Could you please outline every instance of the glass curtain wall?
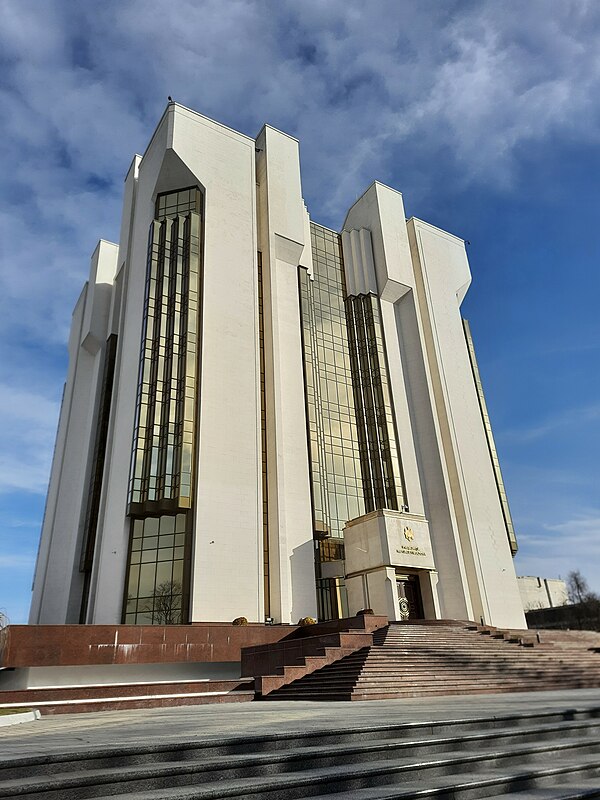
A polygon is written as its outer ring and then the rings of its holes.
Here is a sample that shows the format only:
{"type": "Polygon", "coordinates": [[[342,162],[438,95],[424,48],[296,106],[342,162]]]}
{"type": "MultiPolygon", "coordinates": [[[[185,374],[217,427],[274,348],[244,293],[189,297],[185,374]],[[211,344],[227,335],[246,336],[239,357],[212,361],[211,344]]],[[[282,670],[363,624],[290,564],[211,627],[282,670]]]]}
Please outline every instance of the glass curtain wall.
{"type": "Polygon", "coordinates": [[[379,508],[408,510],[391,394],[379,298],[374,295],[347,296],[340,234],[311,222],[312,276],[303,267],[299,270],[311,476],[312,483],[318,610],[320,619],[330,619],[348,613],[344,580],[343,529],[347,521],[379,508]]]}
{"type": "Polygon", "coordinates": [[[263,540],[264,595],[264,611],[265,617],[270,617],[270,587],[269,554],[268,500],[268,481],[266,427],[266,394],[265,371],[264,332],[263,285],[262,252],[258,251],[258,289],[259,311],[259,341],[260,375],[261,419],[261,445],[262,467],[262,506],[263,540]]]}
{"type": "Polygon", "coordinates": [[[149,624],[178,624],[186,621],[188,603],[190,540],[186,513],[132,520],[126,604],[124,618],[124,623],[149,624]]]}
{"type": "Polygon", "coordinates": [[[355,404],[356,408],[365,505],[367,512],[382,508],[397,510],[408,510],[391,396],[379,298],[372,294],[347,297],[346,304],[355,404]]]}
{"type": "Polygon", "coordinates": [[[299,269],[310,460],[312,485],[318,608],[319,619],[329,619],[347,615],[343,554],[343,528],[347,521],[364,513],[361,468],[344,300],[346,290],[340,236],[335,232],[311,222],[311,239],[313,262],[312,276],[303,268],[299,269]]]}
{"type": "Polygon", "coordinates": [[[135,428],[128,511],[132,524],[123,618],[124,622],[151,624],[172,624],[187,621],[188,574],[191,514],[187,513],[193,503],[194,463],[197,398],[198,342],[200,303],[202,196],[198,188],[192,187],[159,195],[149,237],[146,288],[135,428]]]}

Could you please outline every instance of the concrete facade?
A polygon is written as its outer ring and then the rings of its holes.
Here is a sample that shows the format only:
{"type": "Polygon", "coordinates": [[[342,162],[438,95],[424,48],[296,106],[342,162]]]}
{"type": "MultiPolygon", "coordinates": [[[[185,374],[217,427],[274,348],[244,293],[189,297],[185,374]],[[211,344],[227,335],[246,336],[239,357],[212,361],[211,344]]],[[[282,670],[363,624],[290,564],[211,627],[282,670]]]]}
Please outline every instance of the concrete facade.
{"type": "Polygon", "coordinates": [[[552,608],[565,605],[569,602],[567,586],[564,580],[560,579],[552,579],[529,576],[518,576],[517,582],[523,606],[525,612],[541,609],[552,608]]]}
{"type": "Polygon", "coordinates": [[[467,344],[459,307],[471,280],[464,241],[416,219],[406,220],[401,193],[375,182],[350,209],[340,234],[312,223],[303,201],[298,141],[266,125],[255,140],[170,102],[143,156],[135,156],[125,181],[120,244],[100,243],[92,259],[90,278],[76,307],[69,346],[69,365],[35,578],[30,623],[154,623],[247,620],[294,623],[301,617],[334,618],[367,606],[398,620],[397,576],[416,581],[422,616],[466,619],[525,628],[501,498],[504,490],[487,430],[474,358],[467,344]],[[197,253],[198,285],[192,263],[197,253]],[[179,485],[179,500],[168,491],[179,485]],[[189,480],[191,499],[183,497],[189,480]]]}

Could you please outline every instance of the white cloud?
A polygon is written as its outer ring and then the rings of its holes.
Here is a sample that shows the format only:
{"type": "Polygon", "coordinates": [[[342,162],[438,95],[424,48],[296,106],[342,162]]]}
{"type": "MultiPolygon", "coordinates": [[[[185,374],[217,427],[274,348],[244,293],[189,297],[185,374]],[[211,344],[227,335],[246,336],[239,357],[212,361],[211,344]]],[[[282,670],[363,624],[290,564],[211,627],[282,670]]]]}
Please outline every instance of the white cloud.
{"type": "Polygon", "coordinates": [[[558,521],[542,523],[534,532],[524,532],[519,535],[520,549],[516,559],[518,574],[538,575],[542,577],[559,577],[565,578],[570,571],[579,570],[587,579],[593,591],[600,591],[600,509],[583,509],[569,517],[555,515],[558,521]]]}
{"type": "Polygon", "coordinates": [[[0,384],[0,417],[2,424],[0,462],[0,492],[19,490],[36,493],[44,493],[46,489],[57,422],[58,404],[41,395],[0,384]]]}
{"type": "Polygon", "coordinates": [[[559,523],[545,526],[548,530],[557,532],[562,535],[567,537],[574,547],[576,547],[583,542],[592,542],[594,549],[600,554],[600,513],[592,513],[586,514],[580,514],[575,517],[559,523]]]}
{"type": "Polygon", "coordinates": [[[0,256],[5,269],[0,277],[0,336],[65,341],[72,306],[85,276],[96,239],[117,236],[122,179],[133,153],[143,149],[170,93],[178,100],[252,134],[266,120],[298,136],[302,140],[305,190],[316,218],[337,225],[343,212],[373,178],[389,179],[392,161],[415,195],[440,181],[439,166],[431,172],[431,155],[443,152],[440,162],[458,180],[508,186],[515,175],[517,154],[523,145],[557,136],[597,142],[600,129],[600,54],[594,44],[600,24],[600,7],[593,3],[567,2],[550,6],[545,2],[417,2],[337,0],[272,3],[267,0],[181,1],[169,15],[159,0],[72,4],[62,1],[4,0],[0,42],[6,62],[0,82],[0,101],[5,110],[0,168],[7,184],[0,230],[0,256]]]}
{"type": "Polygon", "coordinates": [[[23,569],[32,570],[35,564],[36,555],[32,554],[0,554],[0,569],[23,569]]]}
{"type": "Polygon", "coordinates": [[[588,406],[566,409],[557,414],[550,416],[536,425],[526,428],[504,431],[501,436],[506,442],[527,443],[575,426],[586,427],[600,420],[600,404],[593,404],[588,406]]]}

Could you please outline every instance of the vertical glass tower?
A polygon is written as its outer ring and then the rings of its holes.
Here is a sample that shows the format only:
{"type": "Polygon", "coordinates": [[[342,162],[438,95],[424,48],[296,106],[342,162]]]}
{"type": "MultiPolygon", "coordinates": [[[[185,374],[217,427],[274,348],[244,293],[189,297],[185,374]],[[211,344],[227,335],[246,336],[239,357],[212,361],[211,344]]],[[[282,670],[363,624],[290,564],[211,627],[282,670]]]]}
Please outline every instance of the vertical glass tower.
{"type": "Polygon", "coordinates": [[[316,543],[316,571],[318,610],[320,618],[347,615],[347,603],[344,581],[343,529],[347,521],[364,513],[364,504],[356,414],[355,410],[345,302],[345,282],[339,234],[311,222],[312,276],[303,267],[299,270],[306,391],[314,533],[316,543]]]}
{"type": "Polygon", "coordinates": [[[200,245],[202,194],[197,186],[158,195],[154,220],[150,227],[142,339],[130,483],[129,515],[132,519],[123,615],[124,623],[171,624],[188,621],[190,562],[194,467],[197,397],[199,306],[201,263],[200,245]]]}

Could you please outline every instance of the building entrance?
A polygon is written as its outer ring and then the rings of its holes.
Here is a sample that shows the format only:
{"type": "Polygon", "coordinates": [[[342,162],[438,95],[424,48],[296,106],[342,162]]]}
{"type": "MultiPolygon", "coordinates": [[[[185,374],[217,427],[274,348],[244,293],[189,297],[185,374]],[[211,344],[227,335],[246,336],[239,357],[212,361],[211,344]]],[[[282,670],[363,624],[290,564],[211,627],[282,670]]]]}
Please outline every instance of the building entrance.
{"type": "Polygon", "coordinates": [[[400,607],[401,618],[407,620],[424,619],[422,600],[419,579],[417,575],[397,575],[396,580],[398,600],[400,607]]]}

